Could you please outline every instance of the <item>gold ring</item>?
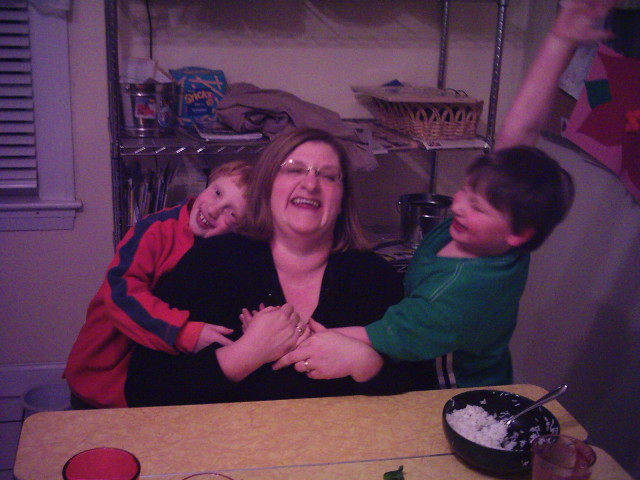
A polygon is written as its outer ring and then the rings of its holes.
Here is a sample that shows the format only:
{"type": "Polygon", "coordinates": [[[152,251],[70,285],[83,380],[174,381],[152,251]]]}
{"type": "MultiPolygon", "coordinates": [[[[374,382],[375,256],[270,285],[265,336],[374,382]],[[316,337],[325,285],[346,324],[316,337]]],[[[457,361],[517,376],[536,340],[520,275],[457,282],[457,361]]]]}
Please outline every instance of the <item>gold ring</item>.
{"type": "Polygon", "coordinates": [[[303,363],[305,367],[305,371],[309,372],[309,364],[308,359],[303,362],[303,363]]]}
{"type": "Polygon", "coordinates": [[[298,325],[295,326],[296,330],[300,336],[303,335],[303,329],[298,325]]]}

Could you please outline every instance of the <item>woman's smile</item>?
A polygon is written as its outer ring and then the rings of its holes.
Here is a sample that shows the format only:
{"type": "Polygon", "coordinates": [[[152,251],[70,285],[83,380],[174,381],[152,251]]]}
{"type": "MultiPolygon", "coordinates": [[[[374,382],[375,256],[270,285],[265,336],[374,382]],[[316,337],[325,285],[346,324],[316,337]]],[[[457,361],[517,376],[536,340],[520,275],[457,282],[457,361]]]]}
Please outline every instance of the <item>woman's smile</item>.
{"type": "Polygon", "coordinates": [[[320,201],[314,199],[299,197],[295,197],[290,201],[293,205],[302,207],[307,208],[320,209],[321,205],[320,201]]]}

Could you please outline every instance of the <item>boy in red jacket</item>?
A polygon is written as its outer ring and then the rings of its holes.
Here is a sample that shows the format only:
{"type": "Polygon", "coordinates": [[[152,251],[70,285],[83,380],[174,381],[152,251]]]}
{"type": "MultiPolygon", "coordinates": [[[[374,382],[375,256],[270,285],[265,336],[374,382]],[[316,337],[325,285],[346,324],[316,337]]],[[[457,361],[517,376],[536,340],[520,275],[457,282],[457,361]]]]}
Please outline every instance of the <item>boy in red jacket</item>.
{"type": "Polygon", "coordinates": [[[226,336],[233,331],[221,326],[189,321],[189,312],[172,308],[153,295],[153,291],[162,275],[171,270],[194,243],[196,236],[205,238],[233,231],[246,208],[245,192],[252,166],[242,161],[233,161],[221,165],[210,174],[208,187],[195,198],[191,198],[176,206],[148,215],[131,228],[117,247],[115,255],[108,268],[106,278],[88,308],[86,320],[71,350],[64,374],[72,393],[72,407],[77,408],[106,407],[125,407],[124,386],[130,356],[135,344],[174,354],[195,352],[215,342],[226,345],[232,342],[226,336]]]}

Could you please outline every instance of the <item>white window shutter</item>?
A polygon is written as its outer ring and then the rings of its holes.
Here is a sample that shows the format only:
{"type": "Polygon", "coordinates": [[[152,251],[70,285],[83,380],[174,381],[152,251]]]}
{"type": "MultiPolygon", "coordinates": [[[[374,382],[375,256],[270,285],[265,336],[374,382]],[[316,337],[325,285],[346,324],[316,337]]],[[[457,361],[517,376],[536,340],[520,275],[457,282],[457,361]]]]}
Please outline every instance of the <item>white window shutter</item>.
{"type": "Polygon", "coordinates": [[[30,47],[28,6],[26,1],[0,1],[0,195],[34,195],[38,192],[33,93],[31,70],[31,51],[30,47]]]}

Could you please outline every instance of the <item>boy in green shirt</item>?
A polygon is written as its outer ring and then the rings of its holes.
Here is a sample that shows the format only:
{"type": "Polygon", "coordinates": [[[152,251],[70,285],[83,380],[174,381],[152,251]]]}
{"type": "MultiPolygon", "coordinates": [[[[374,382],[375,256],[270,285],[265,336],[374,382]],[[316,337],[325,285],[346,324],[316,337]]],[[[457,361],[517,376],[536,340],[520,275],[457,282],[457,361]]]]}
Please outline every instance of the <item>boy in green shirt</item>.
{"type": "Polygon", "coordinates": [[[405,298],[398,304],[389,308],[382,319],[365,327],[338,330],[371,344],[375,350],[397,359],[412,361],[434,359],[439,387],[444,388],[507,384],[512,382],[512,370],[508,344],[516,325],[519,301],[526,283],[529,263],[529,252],[538,247],[569,210],[573,197],[573,184],[569,175],[553,160],[538,150],[527,147],[515,147],[479,157],[468,169],[465,184],[454,196],[452,207],[453,218],[440,225],[427,236],[414,255],[405,279],[405,298]]]}

